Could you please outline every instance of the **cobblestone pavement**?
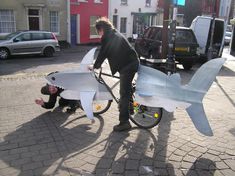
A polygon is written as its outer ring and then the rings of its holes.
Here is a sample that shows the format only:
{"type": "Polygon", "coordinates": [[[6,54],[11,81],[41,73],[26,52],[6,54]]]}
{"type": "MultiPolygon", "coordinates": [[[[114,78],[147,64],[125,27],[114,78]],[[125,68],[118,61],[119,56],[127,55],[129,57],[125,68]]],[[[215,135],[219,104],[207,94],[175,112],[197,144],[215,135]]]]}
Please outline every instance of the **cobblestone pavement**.
{"type": "Polygon", "coordinates": [[[91,125],[89,120],[84,117],[84,112],[78,109],[75,114],[69,115],[63,112],[63,110],[56,108],[51,111],[46,110],[39,107],[34,103],[34,98],[41,97],[48,99],[40,94],[40,88],[45,82],[42,75],[35,76],[31,75],[2,77],[0,79],[0,176],[22,176],[45,175],[55,176],[59,175],[63,176],[80,175],[88,176],[97,175],[129,176],[146,175],[165,175],[208,176],[212,175],[221,176],[235,176],[235,60],[232,59],[227,61],[203,101],[205,110],[213,130],[215,136],[209,137],[203,136],[197,132],[187,114],[184,110],[178,109],[173,113],[164,112],[163,118],[159,125],[149,130],[145,130],[137,128],[133,125],[133,129],[128,132],[112,132],[113,126],[118,123],[118,113],[116,104],[112,103],[111,109],[97,118],[95,124],[91,125]]]}

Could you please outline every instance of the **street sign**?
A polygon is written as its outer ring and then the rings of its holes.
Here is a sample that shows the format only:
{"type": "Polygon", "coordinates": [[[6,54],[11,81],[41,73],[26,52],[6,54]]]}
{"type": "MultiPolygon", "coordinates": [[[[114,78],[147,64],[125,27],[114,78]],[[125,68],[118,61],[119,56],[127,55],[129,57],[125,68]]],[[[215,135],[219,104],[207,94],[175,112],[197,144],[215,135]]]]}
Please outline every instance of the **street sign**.
{"type": "Polygon", "coordinates": [[[184,6],[185,6],[185,0],[173,0],[173,2],[175,5],[184,6]]]}

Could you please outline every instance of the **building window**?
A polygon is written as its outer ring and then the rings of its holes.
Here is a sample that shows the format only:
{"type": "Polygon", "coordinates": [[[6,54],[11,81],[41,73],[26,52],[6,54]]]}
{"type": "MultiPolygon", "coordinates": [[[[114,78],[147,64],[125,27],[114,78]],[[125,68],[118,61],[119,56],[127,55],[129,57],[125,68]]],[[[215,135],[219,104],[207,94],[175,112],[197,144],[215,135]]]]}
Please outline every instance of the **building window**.
{"type": "Polygon", "coordinates": [[[117,15],[113,15],[113,24],[116,29],[117,29],[118,20],[118,16],[117,15]]]}
{"type": "Polygon", "coordinates": [[[100,0],[94,0],[94,3],[102,3],[102,1],[100,0]]]}
{"type": "Polygon", "coordinates": [[[120,25],[120,32],[122,33],[126,33],[126,32],[127,18],[121,18],[120,25]]]}
{"type": "Polygon", "coordinates": [[[121,5],[127,5],[127,0],[121,0],[121,5]]]}
{"type": "Polygon", "coordinates": [[[99,16],[91,16],[90,19],[90,38],[97,38],[98,36],[97,32],[96,31],[95,24],[97,19],[101,17],[99,16]]]}
{"type": "Polygon", "coordinates": [[[146,5],[144,6],[149,7],[151,6],[151,0],[146,0],[146,5]]]}
{"type": "Polygon", "coordinates": [[[40,18],[39,9],[28,9],[28,16],[29,30],[40,30],[40,18]]]}
{"type": "Polygon", "coordinates": [[[50,31],[55,33],[59,33],[59,13],[56,11],[50,11],[50,31]]]}
{"type": "Polygon", "coordinates": [[[16,28],[15,27],[15,18],[13,10],[0,10],[0,33],[10,33],[15,32],[16,28]]]}

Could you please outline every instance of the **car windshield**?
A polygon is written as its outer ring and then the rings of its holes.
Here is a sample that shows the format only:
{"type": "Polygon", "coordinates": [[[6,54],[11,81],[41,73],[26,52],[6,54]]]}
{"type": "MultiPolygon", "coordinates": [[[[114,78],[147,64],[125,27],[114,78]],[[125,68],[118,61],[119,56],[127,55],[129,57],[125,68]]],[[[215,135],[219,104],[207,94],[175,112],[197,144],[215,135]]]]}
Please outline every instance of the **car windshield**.
{"type": "Polygon", "coordinates": [[[11,33],[4,37],[4,40],[9,40],[19,34],[20,32],[19,31],[17,32],[11,33]]]}

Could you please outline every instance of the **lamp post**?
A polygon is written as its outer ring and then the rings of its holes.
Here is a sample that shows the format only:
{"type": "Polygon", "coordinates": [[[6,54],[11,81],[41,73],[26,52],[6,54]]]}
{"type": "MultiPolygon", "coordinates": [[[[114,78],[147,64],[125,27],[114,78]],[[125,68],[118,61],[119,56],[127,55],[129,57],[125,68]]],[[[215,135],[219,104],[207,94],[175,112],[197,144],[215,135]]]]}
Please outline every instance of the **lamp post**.
{"type": "Polygon", "coordinates": [[[169,33],[169,37],[168,52],[166,63],[166,71],[169,73],[167,74],[174,73],[176,68],[175,61],[175,47],[176,31],[176,22],[177,8],[175,4],[171,4],[171,17],[169,33]]]}
{"type": "Polygon", "coordinates": [[[213,8],[212,19],[211,32],[210,37],[210,41],[207,55],[207,59],[209,60],[213,59],[213,42],[214,34],[215,24],[216,10],[217,0],[213,0],[213,8]]]}

